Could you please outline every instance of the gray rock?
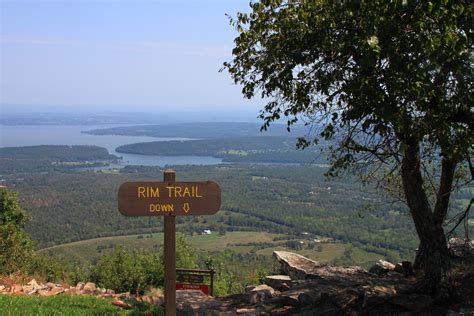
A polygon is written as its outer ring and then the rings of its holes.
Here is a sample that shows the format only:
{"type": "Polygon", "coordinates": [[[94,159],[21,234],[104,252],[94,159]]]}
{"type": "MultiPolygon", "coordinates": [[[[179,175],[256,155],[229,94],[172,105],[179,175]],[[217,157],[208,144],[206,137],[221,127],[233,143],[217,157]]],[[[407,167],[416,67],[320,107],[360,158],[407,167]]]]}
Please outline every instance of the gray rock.
{"type": "Polygon", "coordinates": [[[276,293],[275,289],[274,289],[266,284],[262,284],[255,287],[250,291],[254,292],[258,292],[263,291],[267,292],[271,295],[274,295],[276,293]]]}
{"type": "Polygon", "coordinates": [[[369,272],[370,273],[377,275],[382,275],[386,273],[386,270],[381,266],[377,263],[370,267],[369,272]]]}
{"type": "Polygon", "coordinates": [[[384,260],[380,259],[378,263],[384,267],[386,269],[390,271],[393,271],[395,269],[395,265],[394,264],[384,260]]]}
{"type": "Polygon", "coordinates": [[[395,270],[396,266],[393,264],[387,261],[380,259],[378,262],[369,269],[369,272],[380,276],[382,275],[386,275],[388,272],[393,271],[395,270]]]}
{"type": "Polygon", "coordinates": [[[326,266],[318,262],[310,259],[298,254],[285,251],[274,251],[273,255],[276,259],[281,265],[282,269],[291,279],[296,280],[302,280],[306,279],[308,275],[313,274],[316,269],[326,266]]]}
{"type": "Polygon", "coordinates": [[[251,304],[255,304],[261,302],[263,302],[271,298],[278,293],[271,287],[265,284],[264,284],[253,287],[254,288],[250,290],[249,289],[246,300],[251,304]]]}
{"type": "Polygon", "coordinates": [[[286,275],[273,275],[271,276],[266,276],[264,280],[264,283],[275,289],[276,289],[280,291],[285,291],[289,289],[291,287],[292,281],[290,277],[286,275]]]}
{"type": "Polygon", "coordinates": [[[307,306],[312,305],[319,301],[321,298],[321,293],[315,290],[309,289],[305,289],[307,290],[301,291],[298,295],[298,301],[300,302],[301,306],[307,306]]]}
{"type": "Polygon", "coordinates": [[[283,271],[289,275],[292,280],[292,287],[301,280],[310,280],[308,279],[318,280],[320,284],[326,283],[341,286],[353,286],[374,275],[369,273],[360,267],[344,267],[330,266],[307,258],[298,254],[284,251],[274,251],[273,254],[280,264],[283,271]]]}

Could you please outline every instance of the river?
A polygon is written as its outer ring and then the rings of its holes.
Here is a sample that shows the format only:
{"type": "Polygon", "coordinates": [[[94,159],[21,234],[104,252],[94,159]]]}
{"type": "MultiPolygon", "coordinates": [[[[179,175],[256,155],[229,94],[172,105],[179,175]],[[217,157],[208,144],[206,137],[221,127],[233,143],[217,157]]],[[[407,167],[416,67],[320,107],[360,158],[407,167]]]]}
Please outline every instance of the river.
{"type": "Polygon", "coordinates": [[[0,147],[12,147],[42,145],[94,145],[106,148],[110,153],[123,158],[120,164],[111,166],[118,168],[128,165],[163,166],[170,165],[212,165],[222,163],[222,159],[209,156],[151,156],[134,154],[118,153],[114,150],[119,146],[132,143],[156,141],[191,140],[186,138],[172,137],[157,137],[135,136],[111,135],[94,135],[82,133],[84,131],[101,128],[114,127],[110,125],[76,125],[72,126],[66,125],[62,126],[54,125],[0,125],[0,147]]]}

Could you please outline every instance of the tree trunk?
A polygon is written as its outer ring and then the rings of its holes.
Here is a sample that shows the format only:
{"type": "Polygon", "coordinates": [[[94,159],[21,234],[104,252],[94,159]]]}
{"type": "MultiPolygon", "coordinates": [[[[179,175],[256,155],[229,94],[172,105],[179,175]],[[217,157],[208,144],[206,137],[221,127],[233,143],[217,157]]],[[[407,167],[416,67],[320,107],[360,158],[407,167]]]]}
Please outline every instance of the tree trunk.
{"type": "MultiPolygon", "coordinates": [[[[423,180],[421,171],[420,150],[419,142],[413,137],[406,139],[406,149],[402,161],[401,173],[404,192],[415,226],[420,241],[420,245],[415,262],[415,267],[421,268],[424,272],[424,277],[423,288],[431,293],[443,297],[448,297],[450,293],[451,283],[448,276],[449,264],[450,264],[449,255],[442,225],[444,218],[442,211],[441,204],[439,206],[439,213],[433,213],[428,201],[426,194],[423,188],[423,180]]],[[[442,194],[444,200],[446,195],[442,194]]]]}

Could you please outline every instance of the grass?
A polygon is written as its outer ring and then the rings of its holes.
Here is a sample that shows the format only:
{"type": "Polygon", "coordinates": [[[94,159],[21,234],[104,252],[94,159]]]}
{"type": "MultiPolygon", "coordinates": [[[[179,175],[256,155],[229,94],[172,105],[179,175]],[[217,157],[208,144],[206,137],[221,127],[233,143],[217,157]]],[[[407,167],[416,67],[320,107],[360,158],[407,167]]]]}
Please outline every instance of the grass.
{"type": "Polygon", "coordinates": [[[0,295],[0,314],[5,316],[16,315],[28,316],[45,315],[69,315],[73,316],[78,315],[142,315],[146,313],[153,315],[164,315],[162,309],[148,304],[140,303],[132,304],[132,309],[128,310],[124,310],[111,304],[111,300],[89,296],[76,296],[60,295],[49,297],[27,296],[0,295]]]}

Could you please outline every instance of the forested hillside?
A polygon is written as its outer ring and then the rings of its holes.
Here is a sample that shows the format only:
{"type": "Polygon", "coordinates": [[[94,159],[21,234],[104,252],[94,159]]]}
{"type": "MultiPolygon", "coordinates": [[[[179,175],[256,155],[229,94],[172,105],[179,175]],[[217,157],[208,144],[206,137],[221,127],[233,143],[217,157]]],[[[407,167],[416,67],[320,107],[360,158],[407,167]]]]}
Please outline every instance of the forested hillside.
{"type": "Polygon", "coordinates": [[[80,145],[76,146],[56,145],[40,145],[38,146],[16,147],[10,147],[0,148],[0,174],[10,174],[30,172],[53,171],[65,171],[79,168],[95,166],[102,166],[111,162],[116,162],[120,157],[109,154],[107,149],[101,147],[80,145]]]}
{"type": "MultiPolygon", "coordinates": [[[[373,190],[364,188],[350,179],[326,181],[323,175],[326,169],[314,166],[221,165],[217,166],[185,166],[176,168],[178,180],[213,179],[222,186],[222,211],[215,216],[196,218],[179,217],[180,230],[186,232],[198,232],[205,228],[232,230],[257,230],[291,234],[306,232],[354,244],[367,250],[389,256],[411,256],[416,246],[416,239],[410,219],[400,205],[391,204],[373,190]]],[[[161,231],[161,218],[125,218],[117,211],[116,198],[118,186],[124,181],[137,180],[161,180],[162,172],[159,168],[129,167],[118,173],[100,173],[88,172],[72,173],[26,174],[6,177],[6,183],[10,188],[20,193],[21,203],[34,218],[27,229],[42,247],[96,237],[161,231]]]]}
{"type": "Polygon", "coordinates": [[[176,156],[183,155],[210,156],[222,158],[224,162],[232,162],[247,163],[251,162],[266,163],[314,163],[316,162],[325,163],[326,159],[315,150],[297,150],[293,138],[277,136],[242,137],[223,138],[199,140],[156,142],[137,143],[124,145],[117,148],[116,151],[120,153],[127,153],[147,155],[165,155],[176,156]]]}
{"type": "MultiPolygon", "coordinates": [[[[141,136],[164,137],[202,138],[223,138],[242,137],[263,136],[259,131],[262,124],[256,123],[230,122],[203,122],[201,123],[189,123],[173,124],[151,125],[144,125],[108,128],[91,130],[85,133],[96,135],[120,135],[141,136]]],[[[265,132],[265,136],[289,136],[286,125],[276,124],[265,132]]],[[[302,126],[293,126],[291,137],[295,137],[302,134],[308,131],[302,126]]]]}

